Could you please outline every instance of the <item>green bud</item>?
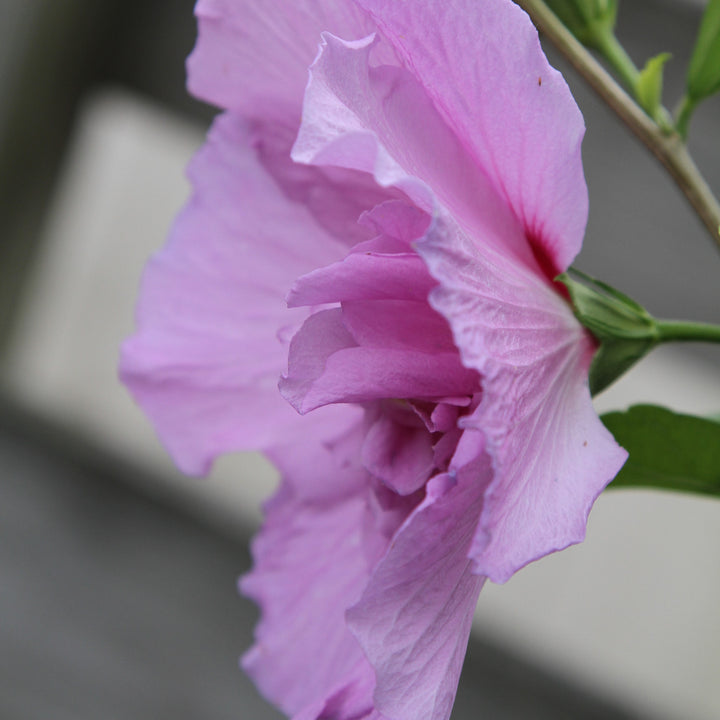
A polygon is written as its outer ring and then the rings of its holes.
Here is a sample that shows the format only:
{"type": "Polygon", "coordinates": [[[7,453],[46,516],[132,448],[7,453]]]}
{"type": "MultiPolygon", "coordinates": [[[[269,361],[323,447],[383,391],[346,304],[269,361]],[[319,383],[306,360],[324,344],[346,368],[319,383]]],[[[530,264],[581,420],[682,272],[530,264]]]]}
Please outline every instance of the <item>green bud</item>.
{"type": "Polygon", "coordinates": [[[547,0],[547,4],[572,33],[584,44],[593,47],[597,45],[597,36],[610,32],[614,29],[617,12],[618,0],[547,0]]]}
{"type": "Polygon", "coordinates": [[[594,395],[602,391],[623,374],[654,347],[660,341],[656,320],[638,303],[608,285],[571,268],[570,273],[583,281],[573,280],[567,272],[555,279],[565,285],[570,295],[576,317],[593,334],[600,344],[592,362],[589,375],[590,391],[594,395]]]}

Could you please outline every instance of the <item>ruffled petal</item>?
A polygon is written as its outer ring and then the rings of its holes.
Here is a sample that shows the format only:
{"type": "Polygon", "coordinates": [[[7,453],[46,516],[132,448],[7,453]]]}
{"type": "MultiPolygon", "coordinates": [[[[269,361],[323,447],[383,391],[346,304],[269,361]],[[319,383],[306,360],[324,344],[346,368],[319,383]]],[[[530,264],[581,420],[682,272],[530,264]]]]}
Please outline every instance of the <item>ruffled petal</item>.
{"type": "Polygon", "coordinates": [[[287,375],[281,378],[279,387],[285,398],[302,414],[331,403],[357,403],[388,398],[413,398],[428,399],[472,393],[477,387],[478,381],[476,372],[462,365],[456,351],[432,352],[405,347],[394,347],[380,343],[365,346],[358,344],[343,322],[343,311],[338,308],[319,312],[311,316],[293,338],[290,345],[287,375]]]}
{"type": "Polygon", "coordinates": [[[301,414],[330,403],[361,402],[391,398],[437,399],[455,395],[473,394],[479,387],[476,373],[462,366],[447,321],[429,306],[427,297],[435,282],[416,253],[409,253],[409,241],[428,226],[427,216],[398,201],[383,204],[365,216],[364,221],[394,234],[380,236],[355,248],[343,261],[313,272],[298,281],[290,294],[291,304],[341,301],[341,307],[322,311],[309,318],[290,343],[288,373],[280,382],[281,392],[301,414]],[[375,252],[374,248],[387,249],[393,247],[401,252],[375,252]]]}
{"type": "Polygon", "coordinates": [[[372,475],[382,481],[388,488],[401,495],[409,495],[423,488],[434,469],[434,455],[431,435],[421,420],[410,407],[391,401],[381,405],[381,412],[368,429],[363,443],[361,457],[363,464],[372,475]]]}
{"type": "MultiPolygon", "coordinates": [[[[367,673],[367,664],[357,643],[345,624],[345,610],[360,597],[370,572],[364,540],[368,509],[369,482],[365,472],[356,460],[363,435],[354,427],[331,450],[315,442],[271,454],[285,475],[280,491],[266,506],[266,522],[252,545],[254,569],[240,581],[241,591],[258,602],[262,617],[256,629],[254,646],[243,656],[242,665],[266,697],[290,715],[316,719],[326,703],[339,693],[359,695],[352,689],[367,673]],[[313,484],[316,492],[308,493],[305,474],[318,478],[313,484]],[[310,461],[308,466],[297,461],[310,461]]],[[[355,711],[359,702],[368,711],[372,706],[371,687],[354,699],[355,711]]]]}
{"type": "Polygon", "coordinates": [[[378,234],[374,238],[357,244],[342,262],[318,269],[298,279],[288,297],[288,305],[292,307],[358,300],[379,300],[398,299],[425,302],[436,282],[428,272],[424,263],[410,245],[425,234],[430,222],[429,216],[406,202],[391,200],[380,204],[363,213],[358,224],[378,234]]]}
{"type": "MultiPolygon", "coordinates": [[[[342,304],[342,313],[343,323],[356,342],[360,345],[400,350],[404,349],[430,354],[457,354],[448,325],[445,319],[428,305],[426,296],[423,302],[393,299],[349,301],[342,304]]],[[[411,393],[402,397],[423,397],[411,393]]],[[[448,391],[445,395],[453,394],[448,391]]]]}
{"type": "Polygon", "coordinates": [[[375,673],[364,657],[356,665],[352,674],[323,701],[308,706],[299,713],[293,716],[292,720],[388,720],[375,709],[372,698],[375,682],[375,673]]]}
{"type": "Polygon", "coordinates": [[[586,378],[594,349],[593,341],[574,317],[568,303],[543,279],[467,237],[449,216],[443,216],[417,248],[440,285],[431,294],[430,303],[448,319],[465,366],[476,368],[484,378],[481,405],[464,423],[483,432],[493,463],[495,476],[486,493],[480,527],[471,550],[476,572],[501,583],[528,562],[582,540],[591,504],[624,463],[628,453],[619,447],[594,412],[586,378]]]}
{"type": "Polygon", "coordinates": [[[401,498],[374,484],[360,462],[360,451],[367,423],[359,417],[333,439],[324,443],[308,442],[313,430],[304,440],[273,451],[269,455],[284,476],[279,493],[266,505],[266,522],[252,545],[254,569],[240,581],[241,591],[257,601],[261,609],[261,620],[256,629],[254,645],[243,658],[242,665],[263,693],[295,720],[384,720],[374,707],[375,672],[346,624],[345,613],[360,597],[379,558],[384,555],[394,534],[421,500],[421,495],[401,498]]]}
{"type": "Polygon", "coordinates": [[[290,153],[297,134],[297,126],[264,120],[253,123],[253,143],[260,161],[265,169],[282,189],[289,201],[304,205],[323,229],[345,245],[351,247],[372,237],[373,227],[364,218],[365,214],[400,195],[397,191],[380,187],[368,174],[337,167],[316,167],[290,162],[290,153]]]}
{"type": "Polygon", "coordinates": [[[302,99],[307,79],[307,69],[316,54],[321,32],[330,31],[349,38],[362,38],[374,29],[366,15],[349,0],[295,0],[291,3],[280,0],[199,0],[195,8],[199,34],[196,46],[188,61],[188,88],[194,95],[221,108],[236,110],[246,116],[278,119],[295,125],[299,122],[302,99]]]}
{"type": "Polygon", "coordinates": [[[483,170],[471,157],[429,99],[425,90],[409,71],[393,66],[371,64],[371,54],[383,44],[374,35],[360,41],[346,42],[325,32],[320,54],[311,69],[311,78],[306,92],[302,123],[293,151],[293,158],[299,162],[350,168],[372,174],[381,186],[399,188],[421,209],[432,215],[438,202],[447,208],[462,224],[491,242],[499,242],[502,249],[521,263],[536,267],[536,261],[526,240],[525,231],[503,196],[483,170]]]}
{"type": "Polygon", "coordinates": [[[124,381],[153,422],[161,438],[181,470],[191,474],[206,473],[213,458],[223,452],[270,446],[297,420],[296,414],[277,393],[277,380],[285,368],[287,348],[277,334],[289,337],[308,315],[308,309],[288,310],[283,299],[295,278],[320,265],[331,263],[345,255],[345,248],[324,231],[302,205],[291,203],[263,168],[252,148],[253,133],[245,122],[227,114],[216,121],[205,145],[188,169],[195,193],[173,228],[168,244],[151,260],[144,277],[136,317],[138,332],[123,345],[120,374],[124,381]]]}
{"type": "Polygon", "coordinates": [[[580,152],[584,128],[583,118],[562,76],[549,65],[539,43],[537,32],[523,10],[509,0],[499,0],[494,2],[430,0],[420,3],[397,2],[393,0],[357,0],[357,4],[370,12],[372,18],[423,88],[445,121],[503,199],[502,204],[512,208],[551,278],[567,267],[580,249],[587,217],[588,202],[580,152]]]}
{"type": "Polygon", "coordinates": [[[427,495],[396,535],[388,552],[376,568],[360,601],[348,611],[348,622],[376,672],[375,706],[382,715],[395,720],[447,720],[450,716],[464,657],[477,598],[484,580],[473,573],[468,553],[481,510],[484,486],[490,478],[490,466],[486,456],[481,455],[452,478],[447,475],[436,476],[427,484],[427,495]]]}
{"type": "Polygon", "coordinates": [[[425,303],[430,291],[437,283],[428,273],[426,266],[416,253],[390,254],[369,251],[365,253],[352,253],[339,263],[316,270],[298,279],[288,296],[288,307],[296,307],[357,300],[383,300],[399,298],[425,303]]]}

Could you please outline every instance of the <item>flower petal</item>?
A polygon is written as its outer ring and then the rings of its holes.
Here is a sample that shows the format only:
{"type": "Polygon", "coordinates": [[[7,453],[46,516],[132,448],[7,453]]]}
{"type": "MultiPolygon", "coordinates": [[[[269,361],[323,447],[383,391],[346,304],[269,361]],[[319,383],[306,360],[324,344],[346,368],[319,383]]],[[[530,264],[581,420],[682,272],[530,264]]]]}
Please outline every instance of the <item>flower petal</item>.
{"type": "Polygon", "coordinates": [[[357,4],[371,13],[374,21],[432,100],[441,115],[502,197],[504,205],[510,205],[545,264],[550,278],[566,268],[580,249],[586,223],[588,202],[580,152],[584,128],[582,117],[562,76],[549,65],[539,43],[537,33],[527,15],[511,0],[498,0],[494,2],[429,0],[421,3],[396,2],[392,0],[357,0],[357,4]]]}
{"type": "MultiPolygon", "coordinates": [[[[305,455],[312,455],[312,464],[304,468],[323,480],[314,484],[320,494],[307,496],[303,478],[296,477],[287,467],[298,467],[294,453],[274,453],[273,458],[286,472],[280,492],[266,505],[266,522],[253,543],[254,569],[240,581],[241,591],[257,601],[263,614],[255,632],[256,642],[243,658],[242,665],[265,695],[290,715],[306,711],[303,715],[314,719],[331,696],[357,681],[358,665],[366,664],[358,644],[346,627],[344,612],[361,594],[370,572],[363,540],[367,515],[368,479],[363,469],[349,459],[357,453],[361,436],[357,434],[341,452],[331,452],[318,443],[306,443],[305,455]],[[322,485],[333,486],[333,495],[327,498],[321,490],[322,485]]],[[[371,699],[366,691],[364,701],[366,710],[371,707],[371,699]]]]}
{"type": "Polygon", "coordinates": [[[341,262],[311,272],[297,280],[288,296],[288,307],[309,306],[327,303],[357,300],[378,300],[400,298],[421,302],[426,301],[430,291],[437,283],[428,273],[426,266],[416,253],[403,253],[383,254],[374,252],[360,253],[352,252],[341,262]]]}
{"type": "Polygon", "coordinates": [[[137,314],[137,333],[123,345],[120,375],[157,428],[158,433],[180,468],[191,475],[205,473],[216,454],[239,449],[265,447],[275,442],[298,417],[277,394],[277,380],[285,366],[286,348],[278,338],[278,328],[290,335],[309,313],[306,309],[288,311],[283,298],[297,276],[343,257],[346,249],[323,231],[303,206],[289,202],[252,152],[252,131],[245,122],[226,114],[217,120],[203,149],[196,155],[189,170],[195,194],[176,222],[166,247],[155,256],[145,272],[137,314]]]}
{"type": "MultiPolygon", "coordinates": [[[[359,345],[422,352],[430,355],[446,353],[457,356],[457,352],[446,320],[429,306],[425,297],[422,302],[400,299],[386,299],[350,301],[342,303],[342,317],[344,325],[359,345]]],[[[410,394],[402,397],[423,397],[420,395],[410,394]]],[[[458,361],[458,369],[463,368],[458,361]]]]}
{"type": "Polygon", "coordinates": [[[478,386],[477,374],[473,370],[462,367],[456,351],[431,353],[409,348],[396,348],[379,344],[372,346],[359,345],[343,323],[342,310],[338,308],[319,312],[311,316],[293,338],[290,344],[288,372],[280,381],[280,390],[287,400],[301,413],[306,413],[319,407],[333,403],[355,403],[388,398],[411,398],[428,399],[472,393],[478,386]]]}
{"type": "Polygon", "coordinates": [[[344,167],[371,173],[381,186],[399,188],[421,209],[432,215],[438,202],[447,207],[460,222],[490,242],[499,242],[503,250],[520,262],[536,268],[536,263],[521,226],[504,197],[484,171],[471,157],[429,99],[425,90],[407,70],[393,66],[373,66],[369,61],[378,39],[372,36],[359,41],[347,42],[325,33],[320,54],[311,69],[311,78],[306,92],[302,123],[293,151],[293,158],[299,162],[344,167]]]}
{"type": "Polygon", "coordinates": [[[360,601],[347,612],[348,622],[377,674],[375,704],[381,714],[394,720],[445,720],[449,718],[463,661],[477,598],[484,579],[473,574],[468,552],[481,510],[484,485],[491,478],[488,457],[482,456],[459,472],[455,481],[447,475],[436,476],[428,484],[426,497],[397,533],[387,554],[377,566],[360,601]]]}
{"type": "Polygon", "coordinates": [[[188,61],[188,85],[191,92],[198,97],[222,108],[236,110],[248,117],[275,118],[295,124],[299,121],[302,98],[307,79],[307,69],[316,54],[321,32],[330,31],[349,37],[363,37],[374,30],[364,13],[348,0],[295,0],[291,4],[281,0],[199,0],[195,8],[199,32],[197,44],[188,61]]]}
{"type": "Polygon", "coordinates": [[[502,583],[518,569],[534,559],[582,540],[591,504],[624,463],[628,453],[619,447],[594,413],[586,377],[595,346],[573,315],[570,307],[547,281],[469,238],[448,216],[443,216],[417,248],[440,285],[431,294],[430,303],[449,320],[465,366],[476,368],[483,378],[483,397],[476,411],[462,422],[483,432],[494,467],[494,478],[487,490],[479,531],[471,550],[476,572],[502,583]]]}
{"type": "Polygon", "coordinates": [[[253,143],[260,161],[265,169],[282,189],[289,201],[302,204],[308,209],[318,224],[336,239],[349,247],[371,238],[373,228],[363,217],[377,206],[381,206],[400,193],[391,189],[380,188],[368,174],[342,168],[330,167],[322,168],[303,165],[290,161],[290,153],[297,134],[297,126],[273,122],[262,121],[253,123],[253,143]]]}
{"type": "Polygon", "coordinates": [[[241,591],[257,601],[263,611],[253,646],[241,662],[263,693],[296,720],[316,720],[331,717],[335,720],[383,720],[373,708],[374,672],[346,623],[344,611],[360,598],[375,563],[385,552],[394,533],[419,502],[419,496],[399,498],[383,488],[375,489],[359,459],[365,424],[357,422],[331,443],[308,442],[312,432],[301,442],[269,454],[284,476],[279,493],[266,505],[266,522],[252,545],[255,566],[241,581],[241,591]]]}
{"type": "Polygon", "coordinates": [[[392,413],[391,402],[382,405],[382,411],[368,429],[363,443],[361,456],[363,464],[371,474],[381,480],[388,487],[400,495],[409,495],[424,487],[434,468],[434,456],[431,436],[418,416],[408,407],[398,407],[396,412],[392,413]]]}
{"type": "Polygon", "coordinates": [[[425,234],[430,222],[429,216],[408,203],[392,200],[378,205],[363,214],[359,221],[360,225],[379,233],[374,239],[357,244],[342,262],[318,269],[297,280],[288,297],[289,307],[356,300],[376,300],[401,299],[425,302],[436,281],[430,276],[424,263],[410,245],[425,234]]]}
{"type": "Polygon", "coordinates": [[[372,696],[375,685],[375,673],[364,657],[355,666],[354,670],[338,688],[323,702],[316,703],[305,708],[298,714],[293,716],[292,720],[387,720],[374,708],[372,696]]]}

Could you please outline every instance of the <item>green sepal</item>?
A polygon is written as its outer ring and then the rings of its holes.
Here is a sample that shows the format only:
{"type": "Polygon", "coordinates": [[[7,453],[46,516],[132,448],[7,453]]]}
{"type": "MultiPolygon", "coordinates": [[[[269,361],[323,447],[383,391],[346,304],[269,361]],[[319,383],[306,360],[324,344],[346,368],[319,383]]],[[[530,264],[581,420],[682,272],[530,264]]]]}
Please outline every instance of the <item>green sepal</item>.
{"type": "Polygon", "coordinates": [[[618,0],[547,0],[546,3],[570,31],[584,44],[591,47],[597,47],[597,38],[602,34],[610,33],[614,30],[617,13],[618,0]]]}
{"type": "Polygon", "coordinates": [[[663,71],[665,63],[671,58],[670,53],[662,53],[648,60],[639,75],[636,88],[637,98],[642,107],[651,117],[655,118],[659,114],[661,107],[663,80],[663,71]]]}
{"type": "Polygon", "coordinates": [[[687,75],[687,85],[688,95],[694,104],[720,90],[720,0],[710,0],[705,9],[687,75]]]}
{"type": "Polygon", "coordinates": [[[652,340],[625,340],[619,341],[607,340],[601,343],[593,358],[589,373],[589,380],[590,392],[594,396],[606,389],[653,349],[657,343],[652,340]]]}
{"type": "Polygon", "coordinates": [[[590,392],[595,395],[604,390],[651,350],[659,341],[656,321],[643,307],[626,295],[606,284],[572,268],[555,279],[563,283],[569,292],[575,316],[598,339],[599,347],[593,358],[589,373],[590,392]],[[571,274],[579,278],[584,282],[572,279],[571,274]]]}
{"type": "Polygon", "coordinates": [[[662,407],[650,405],[636,405],[623,412],[613,412],[602,415],[601,420],[619,443],[629,452],[629,459],[609,487],[613,488],[628,487],[666,489],[720,497],[720,421],[677,413],[662,407]]]}

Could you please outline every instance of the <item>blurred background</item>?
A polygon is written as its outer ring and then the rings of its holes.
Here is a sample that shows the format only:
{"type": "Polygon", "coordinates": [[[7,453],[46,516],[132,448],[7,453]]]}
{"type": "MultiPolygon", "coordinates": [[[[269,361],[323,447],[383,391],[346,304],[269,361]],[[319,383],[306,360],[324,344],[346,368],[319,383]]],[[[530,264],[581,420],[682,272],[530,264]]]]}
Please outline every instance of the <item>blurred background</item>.
{"type": "MultiPolygon", "coordinates": [[[[160,244],[189,191],[182,170],[202,139],[213,110],[185,96],[183,63],[194,42],[193,0],[101,0],[0,0],[0,717],[25,719],[279,719],[237,669],[237,657],[251,642],[256,609],[235,593],[235,579],[248,568],[247,541],[260,519],[258,505],[276,482],[272,468],[256,454],[224,458],[207,480],[187,480],[173,470],[145,420],[115,380],[118,345],[131,332],[134,299],[144,261],[160,244]]],[[[720,716],[720,562],[720,503],[656,492],[615,491],[597,501],[586,543],[532,565],[502,587],[490,586],[482,594],[454,718],[711,720],[720,716]]],[[[592,208],[585,250],[575,265],[633,295],[657,315],[720,322],[720,257],[683,199],[653,161],[571,72],[566,73],[589,126],[583,150],[592,208]]],[[[689,412],[720,411],[720,355],[715,348],[687,347],[657,352],[597,401],[603,411],[647,399],[689,412]]],[[[677,101],[703,2],[634,0],[622,3],[617,32],[638,65],[661,50],[673,52],[666,74],[666,104],[677,101]]],[[[720,103],[718,97],[702,105],[691,126],[691,148],[710,185],[720,192],[720,103]]]]}

